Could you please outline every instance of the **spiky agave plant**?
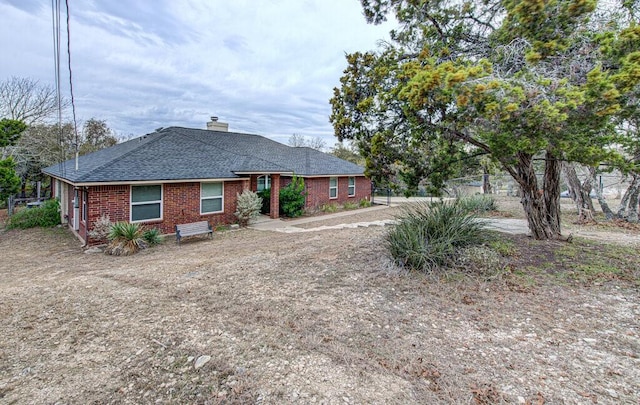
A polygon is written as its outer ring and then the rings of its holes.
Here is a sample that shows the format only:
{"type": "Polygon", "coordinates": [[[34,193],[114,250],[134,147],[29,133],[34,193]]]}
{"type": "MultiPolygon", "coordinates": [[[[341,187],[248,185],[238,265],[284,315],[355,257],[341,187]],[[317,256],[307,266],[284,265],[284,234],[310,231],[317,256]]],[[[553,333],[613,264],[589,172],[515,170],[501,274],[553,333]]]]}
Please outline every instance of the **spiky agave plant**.
{"type": "Polygon", "coordinates": [[[144,229],[137,223],[117,222],[112,225],[108,235],[110,242],[105,251],[105,253],[119,256],[123,255],[126,256],[134,254],[140,250],[145,249],[148,245],[144,238],[144,229]]]}

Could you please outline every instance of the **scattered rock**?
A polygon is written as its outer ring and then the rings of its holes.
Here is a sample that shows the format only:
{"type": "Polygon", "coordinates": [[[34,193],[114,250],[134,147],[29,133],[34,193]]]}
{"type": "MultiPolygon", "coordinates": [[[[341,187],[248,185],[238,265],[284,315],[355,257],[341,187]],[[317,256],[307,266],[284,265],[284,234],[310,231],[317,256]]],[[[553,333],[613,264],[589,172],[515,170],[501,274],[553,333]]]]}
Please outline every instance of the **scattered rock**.
{"type": "Polygon", "coordinates": [[[99,247],[93,247],[88,249],[87,249],[83,252],[86,254],[92,254],[99,253],[103,253],[103,249],[99,247]]]}
{"type": "Polygon", "coordinates": [[[211,356],[205,355],[199,357],[198,358],[195,362],[194,367],[196,370],[202,367],[206,364],[211,360],[211,356]]]}

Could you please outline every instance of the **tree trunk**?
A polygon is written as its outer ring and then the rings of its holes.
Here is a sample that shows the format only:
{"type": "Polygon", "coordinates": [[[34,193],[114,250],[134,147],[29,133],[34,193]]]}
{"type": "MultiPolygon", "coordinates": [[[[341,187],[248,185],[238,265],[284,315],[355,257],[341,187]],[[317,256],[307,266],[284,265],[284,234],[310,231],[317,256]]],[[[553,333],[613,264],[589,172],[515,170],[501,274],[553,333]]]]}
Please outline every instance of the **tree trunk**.
{"type": "Polygon", "coordinates": [[[640,193],[640,187],[636,187],[634,192],[630,195],[629,199],[629,203],[627,213],[627,221],[633,223],[638,223],[638,201],[640,193]]]}
{"type": "Polygon", "coordinates": [[[551,152],[547,152],[546,157],[545,170],[543,180],[543,199],[546,218],[549,225],[553,232],[557,235],[561,234],[560,192],[560,180],[561,164],[551,152]]]}
{"type": "Polygon", "coordinates": [[[623,196],[620,203],[616,216],[621,219],[625,219],[628,215],[629,202],[631,196],[640,186],[639,178],[638,174],[632,173],[632,179],[631,183],[628,187],[623,196]]]}
{"type": "Polygon", "coordinates": [[[562,171],[563,173],[571,194],[575,202],[578,214],[578,221],[589,221],[593,220],[593,205],[590,199],[590,190],[585,193],[583,186],[577,175],[574,164],[565,162],[562,166],[562,171]]]}
{"type": "Polygon", "coordinates": [[[491,186],[489,173],[485,167],[483,167],[483,181],[482,186],[483,190],[483,194],[491,194],[492,190],[492,186],[491,186]]]}
{"type": "MultiPolygon", "coordinates": [[[[596,185],[595,190],[596,197],[600,206],[607,220],[611,220],[614,218],[614,214],[608,205],[608,204],[604,198],[600,185],[596,185]]],[[[589,171],[593,184],[598,184],[596,176],[596,167],[589,167],[589,171]]]]}
{"type": "Polygon", "coordinates": [[[521,202],[527,216],[528,224],[532,237],[538,240],[553,239],[560,235],[550,225],[546,213],[544,199],[538,188],[538,183],[533,165],[532,155],[523,153],[519,153],[515,173],[516,175],[515,180],[519,183],[522,194],[521,202]]]}

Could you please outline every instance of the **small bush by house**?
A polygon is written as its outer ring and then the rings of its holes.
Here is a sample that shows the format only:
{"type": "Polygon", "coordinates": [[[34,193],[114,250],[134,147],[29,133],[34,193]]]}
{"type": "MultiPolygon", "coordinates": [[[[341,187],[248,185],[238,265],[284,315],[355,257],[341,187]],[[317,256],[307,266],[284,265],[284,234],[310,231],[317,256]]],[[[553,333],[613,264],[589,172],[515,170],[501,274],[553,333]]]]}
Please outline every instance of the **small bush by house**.
{"type": "Polygon", "coordinates": [[[106,254],[121,256],[126,256],[134,254],[143,249],[145,249],[151,245],[159,243],[161,239],[160,233],[156,228],[146,229],[138,223],[116,222],[111,227],[108,236],[110,242],[105,250],[106,254]]]}
{"type": "Polygon", "coordinates": [[[242,194],[237,194],[237,208],[234,214],[238,220],[240,226],[247,226],[250,220],[254,219],[259,216],[263,205],[263,199],[256,193],[246,189],[242,194]]]}
{"type": "Polygon", "coordinates": [[[279,198],[280,200],[280,209],[283,215],[292,218],[300,216],[304,213],[305,200],[307,194],[305,191],[304,179],[294,175],[290,184],[280,190],[279,198]]]}

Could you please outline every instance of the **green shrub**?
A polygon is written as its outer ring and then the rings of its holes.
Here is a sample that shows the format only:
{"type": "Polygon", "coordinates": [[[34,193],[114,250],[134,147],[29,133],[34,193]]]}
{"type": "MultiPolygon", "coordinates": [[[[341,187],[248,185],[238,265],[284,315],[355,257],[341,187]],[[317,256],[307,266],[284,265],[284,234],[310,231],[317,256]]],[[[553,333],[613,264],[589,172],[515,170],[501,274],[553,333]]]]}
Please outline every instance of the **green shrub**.
{"type": "Polygon", "coordinates": [[[24,229],[36,227],[51,227],[60,224],[59,201],[56,199],[51,199],[44,202],[40,207],[27,209],[23,209],[17,212],[10,217],[7,224],[7,229],[12,229],[16,228],[20,229],[24,229]]]}
{"type": "Polygon", "coordinates": [[[271,188],[265,189],[261,191],[257,192],[257,195],[262,198],[262,202],[261,211],[259,211],[263,214],[267,214],[270,213],[271,188]]]}
{"type": "Polygon", "coordinates": [[[360,208],[364,208],[369,207],[371,206],[371,202],[367,199],[364,199],[364,198],[360,200],[358,204],[360,208]]]}
{"type": "Polygon", "coordinates": [[[351,210],[356,209],[358,208],[358,204],[354,202],[345,202],[343,205],[343,209],[347,210],[351,210]]]}
{"type": "Polygon", "coordinates": [[[117,222],[112,225],[109,233],[108,238],[111,241],[105,250],[105,253],[118,256],[126,256],[134,254],[143,249],[148,248],[148,243],[144,237],[145,230],[138,223],[117,222]]]}
{"type": "Polygon", "coordinates": [[[485,212],[496,211],[497,209],[494,197],[487,195],[479,194],[467,197],[463,197],[459,199],[461,206],[466,210],[470,212],[481,213],[485,212]]]}
{"type": "Polygon", "coordinates": [[[155,228],[152,228],[144,230],[142,238],[150,245],[156,245],[162,242],[163,238],[159,229],[155,228]]]}
{"type": "Polygon", "coordinates": [[[335,213],[338,209],[338,208],[337,204],[333,203],[328,203],[330,204],[322,204],[320,208],[322,212],[327,213],[335,213]]]}
{"type": "Polygon", "coordinates": [[[294,175],[291,183],[281,189],[279,194],[280,204],[280,210],[282,214],[288,217],[297,217],[303,214],[306,196],[304,181],[302,178],[294,175]]]}
{"type": "Polygon", "coordinates": [[[234,214],[238,220],[240,226],[246,226],[249,221],[258,217],[261,211],[263,202],[262,198],[257,194],[249,190],[245,190],[242,194],[237,194],[237,208],[234,214]]]}
{"type": "Polygon", "coordinates": [[[392,227],[386,236],[386,245],[394,261],[400,265],[417,270],[428,272],[451,263],[460,248],[482,243],[483,224],[458,201],[453,202],[417,203],[405,207],[402,213],[398,218],[398,223],[392,227]]]}

